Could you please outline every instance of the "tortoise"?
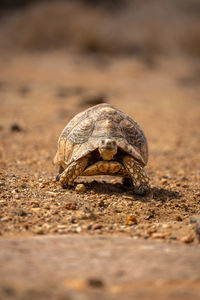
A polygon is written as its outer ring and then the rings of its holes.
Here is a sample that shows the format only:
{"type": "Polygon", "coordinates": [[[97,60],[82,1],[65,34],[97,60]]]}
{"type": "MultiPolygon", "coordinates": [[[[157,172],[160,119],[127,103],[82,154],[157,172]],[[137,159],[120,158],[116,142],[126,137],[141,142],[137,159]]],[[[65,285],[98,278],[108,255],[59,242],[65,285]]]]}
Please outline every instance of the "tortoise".
{"type": "Polygon", "coordinates": [[[150,190],[149,180],[143,168],[147,164],[148,158],[148,147],[146,138],[140,126],[131,118],[121,111],[108,104],[104,103],[92,107],[78,114],[69,122],[60,135],[58,142],[58,149],[54,159],[54,163],[60,166],[59,173],[57,177],[63,187],[69,186],[73,185],[74,180],[79,176],[104,175],[109,175],[123,177],[123,184],[131,186],[136,194],[144,194],[150,190]]]}

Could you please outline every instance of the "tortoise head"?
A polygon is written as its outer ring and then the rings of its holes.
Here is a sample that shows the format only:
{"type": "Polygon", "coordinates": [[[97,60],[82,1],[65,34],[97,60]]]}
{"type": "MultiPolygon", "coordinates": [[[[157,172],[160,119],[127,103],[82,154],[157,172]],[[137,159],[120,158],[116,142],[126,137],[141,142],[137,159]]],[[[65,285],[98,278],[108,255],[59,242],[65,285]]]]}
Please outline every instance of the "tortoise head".
{"type": "Polygon", "coordinates": [[[108,139],[101,139],[99,144],[99,148],[98,148],[100,155],[103,159],[104,160],[112,160],[114,156],[117,152],[117,144],[115,140],[110,139],[106,138],[108,139]]]}

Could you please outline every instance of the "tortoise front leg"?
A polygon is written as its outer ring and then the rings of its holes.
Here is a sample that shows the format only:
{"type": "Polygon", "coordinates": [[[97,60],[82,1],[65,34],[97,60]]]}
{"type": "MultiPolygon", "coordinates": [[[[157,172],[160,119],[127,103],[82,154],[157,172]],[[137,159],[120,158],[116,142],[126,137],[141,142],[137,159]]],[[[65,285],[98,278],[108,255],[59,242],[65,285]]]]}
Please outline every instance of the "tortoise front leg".
{"type": "Polygon", "coordinates": [[[73,181],[81,174],[88,164],[88,157],[84,157],[76,161],[71,163],[59,176],[59,180],[61,184],[63,187],[67,185],[69,186],[72,185],[73,181]]]}
{"type": "Polygon", "coordinates": [[[135,159],[130,156],[124,156],[122,160],[124,166],[127,171],[128,171],[133,182],[134,188],[134,192],[141,195],[146,193],[150,190],[149,179],[144,170],[141,166],[135,159]]]}

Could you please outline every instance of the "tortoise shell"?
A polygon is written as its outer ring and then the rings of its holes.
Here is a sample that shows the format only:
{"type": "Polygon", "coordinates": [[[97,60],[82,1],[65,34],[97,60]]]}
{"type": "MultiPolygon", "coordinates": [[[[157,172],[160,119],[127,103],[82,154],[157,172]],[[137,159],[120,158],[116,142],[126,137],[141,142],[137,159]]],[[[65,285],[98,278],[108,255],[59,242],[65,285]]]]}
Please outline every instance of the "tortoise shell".
{"type": "Polygon", "coordinates": [[[108,104],[99,104],[84,111],[76,115],[67,125],[62,132],[58,141],[58,150],[54,159],[54,163],[59,165],[65,168],[74,161],[76,161],[97,149],[99,145],[99,141],[103,138],[108,138],[116,141],[117,145],[120,150],[136,159],[142,166],[145,166],[148,160],[148,148],[147,141],[143,132],[139,125],[130,117],[121,111],[108,104]]]}

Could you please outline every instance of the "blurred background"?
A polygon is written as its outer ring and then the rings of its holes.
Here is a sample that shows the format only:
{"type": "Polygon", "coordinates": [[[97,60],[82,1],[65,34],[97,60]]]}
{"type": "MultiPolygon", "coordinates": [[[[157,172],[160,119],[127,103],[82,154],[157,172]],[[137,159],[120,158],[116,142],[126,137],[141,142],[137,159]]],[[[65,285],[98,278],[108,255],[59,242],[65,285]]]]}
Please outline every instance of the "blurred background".
{"type": "Polygon", "coordinates": [[[69,0],[58,1],[28,0],[1,0],[0,5],[0,51],[6,51],[19,52],[26,51],[30,52],[35,51],[50,51],[59,49],[87,54],[120,55],[131,55],[146,59],[151,65],[156,56],[172,54],[185,55],[193,59],[199,60],[200,56],[200,0],[170,0],[166,1],[156,0],[145,0],[141,1],[137,0],[69,0]]]}

